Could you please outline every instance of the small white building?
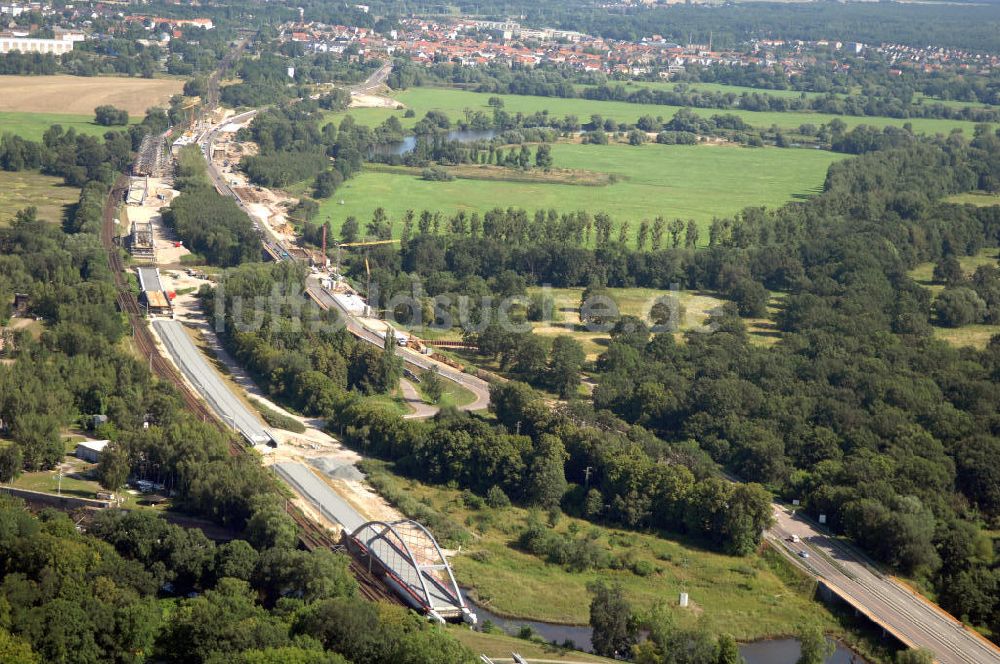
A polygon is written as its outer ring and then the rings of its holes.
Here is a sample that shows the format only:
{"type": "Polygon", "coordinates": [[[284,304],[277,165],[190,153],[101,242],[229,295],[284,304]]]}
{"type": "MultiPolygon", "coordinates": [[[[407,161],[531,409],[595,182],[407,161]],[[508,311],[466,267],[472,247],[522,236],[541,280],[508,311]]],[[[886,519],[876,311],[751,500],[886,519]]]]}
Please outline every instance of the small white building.
{"type": "Polygon", "coordinates": [[[98,463],[104,450],[110,442],[109,440],[88,440],[77,443],[75,453],[76,457],[82,460],[93,463],[98,463]]]}

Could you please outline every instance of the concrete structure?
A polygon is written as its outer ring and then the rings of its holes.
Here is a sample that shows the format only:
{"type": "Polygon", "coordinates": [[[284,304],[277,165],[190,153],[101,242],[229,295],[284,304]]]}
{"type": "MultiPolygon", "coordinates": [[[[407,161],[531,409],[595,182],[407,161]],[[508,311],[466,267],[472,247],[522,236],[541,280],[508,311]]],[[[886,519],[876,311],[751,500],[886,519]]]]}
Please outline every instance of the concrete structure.
{"type": "Polygon", "coordinates": [[[157,332],[164,345],[184,375],[218,415],[222,421],[236,430],[249,442],[254,445],[275,444],[276,440],[260,421],[229,388],[209,364],[178,321],[166,319],[157,319],[152,322],[153,329],[157,332]]]}
{"type": "Polygon", "coordinates": [[[141,291],[164,291],[163,287],[159,277],[159,270],[155,267],[138,267],[137,272],[141,291]]]}
{"type": "Polygon", "coordinates": [[[324,516],[331,521],[339,523],[348,534],[361,527],[367,521],[355,509],[335,492],[329,485],[306,466],[300,463],[290,462],[276,463],[273,468],[277,475],[291,486],[324,516]]]}
{"type": "Polygon", "coordinates": [[[142,206],[148,193],[148,177],[132,177],[129,186],[126,196],[126,204],[133,206],[142,206]]]}
{"type": "Polygon", "coordinates": [[[412,607],[438,620],[463,620],[475,624],[477,618],[468,608],[443,553],[431,534],[420,524],[411,520],[388,522],[368,521],[314,472],[302,463],[282,462],[272,466],[276,473],[328,519],[341,525],[345,543],[350,552],[371,571],[384,579],[389,586],[412,607]]]}
{"type": "Polygon", "coordinates": [[[1000,663],[1000,649],[906,585],[881,571],[875,563],[839,538],[829,535],[797,511],[793,512],[775,505],[776,524],[767,532],[768,539],[794,563],[819,580],[820,584],[908,647],[929,649],[939,664],[977,664],[1000,663]],[[802,556],[802,551],[812,555],[802,556]]]}
{"type": "Polygon", "coordinates": [[[105,449],[110,442],[109,440],[88,440],[77,443],[75,454],[76,457],[82,460],[93,463],[98,463],[105,449]]]}
{"type": "Polygon", "coordinates": [[[0,37],[0,53],[4,54],[16,51],[23,53],[35,53],[59,55],[72,51],[75,42],[68,39],[41,39],[22,37],[0,37]]]}
{"type": "Polygon", "coordinates": [[[130,253],[137,262],[155,262],[155,248],[153,230],[151,222],[134,222],[130,236],[129,245],[130,253]]]}
{"type": "Polygon", "coordinates": [[[164,291],[143,291],[140,295],[139,301],[145,306],[147,315],[153,315],[170,316],[172,313],[172,306],[168,297],[164,291]]]}

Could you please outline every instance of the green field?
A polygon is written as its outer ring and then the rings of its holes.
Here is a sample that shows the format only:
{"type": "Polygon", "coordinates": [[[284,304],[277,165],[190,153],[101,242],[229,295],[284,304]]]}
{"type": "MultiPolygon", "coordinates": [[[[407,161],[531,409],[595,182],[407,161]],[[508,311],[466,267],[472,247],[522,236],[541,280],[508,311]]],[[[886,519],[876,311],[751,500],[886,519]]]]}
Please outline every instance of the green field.
{"type": "MultiPolygon", "coordinates": [[[[934,325],[933,331],[934,337],[957,347],[972,347],[983,350],[994,335],[1000,335],[1000,325],[984,324],[973,324],[955,328],[934,325]]],[[[986,265],[997,266],[1000,259],[1000,251],[996,248],[986,248],[972,256],[960,256],[958,259],[964,273],[969,277],[979,266],[986,265]]],[[[908,273],[911,278],[927,289],[935,296],[944,289],[944,285],[933,281],[934,262],[921,263],[908,273]]],[[[961,196],[980,195],[978,194],[966,194],[961,196]]]]}
{"type": "Polygon", "coordinates": [[[819,192],[830,163],[843,157],[828,151],[700,145],[694,146],[667,146],[652,144],[635,147],[622,144],[603,146],[564,143],[552,146],[555,167],[601,171],[618,175],[621,181],[607,186],[595,186],[455,179],[449,182],[430,182],[415,176],[366,171],[347,181],[332,198],[322,201],[318,219],[330,219],[337,230],[349,215],[365,222],[377,206],[385,208],[394,225],[397,238],[404,211],[428,209],[450,214],[460,210],[484,212],[495,207],[554,208],[560,211],[588,210],[591,214],[606,210],[616,222],[631,220],[631,241],[640,221],[662,215],[667,218],[696,219],[702,226],[701,243],[708,242],[706,226],[713,217],[731,215],[748,206],[777,206],[793,198],[809,197],[819,192]]]}
{"type": "Polygon", "coordinates": [[[975,191],[955,195],[945,198],[946,201],[958,204],[970,204],[981,207],[986,206],[1000,205],[1000,193],[991,193],[979,191],[975,191]]]}
{"type": "Polygon", "coordinates": [[[508,661],[511,652],[516,652],[532,661],[571,664],[612,664],[615,660],[605,658],[574,650],[566,650],[552,645],[501,634],[475,631],[463,625],[450,625],[445,627],[451,635],[478,654],[483,654],[497,661],[508,661]]]}
{"type": "MultiPolygon", "coordinates": [[[[672,296],[677,298],[684,310],[684,315],[679,321],[678,337],[688,330],[704,329],[704,325],[713,310],[723,305],[724,301],[710,295],[685,291],[671,291],[648,288],[612,288],[608,291],[617,305],[620,314],[639,317],[649,324],[649,311],[658,298],[672,296]]],[[[606,349],[610,338],[608,333],[589,331],[580,326],[579,311],[584,288],[569,288],[533,287],[528,289],[528,294],[547,293],[553,298],[557,321],[534,323],[533,332],[541,336],[551,337],[568,334],[580,342],[589,360],[593,360],[606,349]]]]}
{"type": "MultiPolygon", "coordinates": [[[[642,88],[653,90],[674,90],[679,85],[684,85],[688,91],[732,93],[739,95],[745,92],[750,94],[759,93],[784,98],[799,98],[804,93],[794,90],[773,90],[715,83],[689,82],[676,82],[660,81],[656,82],[644,81],[609,81],[607,86],[612,87],[621,86],[630,91],[642,88]]],[[[591,85],[578,84],[574,86],[577,90],[596,87],[591,85]]],[[[806,97],[821,96],[823,93],[805,92],[806,97]]]]}
{"type": "MultiPolygon", "coordinates": [[[[688,91],[731,93],[740,95],[745,92],[749,94],[757,93],[781,98],[792,99],[804,96],[809,98],[826,96],[827,93],[792,90],[776,90],[718,83],[684,82],[609,81],[609,86],[614,87],[620,85],[629,90],[644,88],[652,90],[673,90],[679,85],[686,85],[688,91]]],[[[953,108],[992,108],[989,104],[974,102],[954,100],[944,100],[925,96],[918,92],[913,97],[914,105],[927,105],[940,104],[953,108]]],[[[582,85],[574,85],[577,90],[596,86],[582,85]]],[[[836,97],[845,98],[846,94],[834,93],[836,97]]],[[[854,90],[855,94],[860,94],[860,88],[854,90]]]]}
{"type": "MultiPolygon", "coordinates": [[[[633,123],[642,115],[662,116],[667,121],[682,107],[662,105],[515,95],[497,95],[449,89],[419,87],[393,93],[395,99],[415,111],[416,118],[403,118],[403,111],[380,108],[351,109],[346,112],[330,113],[326,117],[334,119],[349,113],[360,123],[376,125],[391,115],[397,115],[405,127],[411,127],[429,110],[439,110],[449,115],[453,121],[461,118],[465,108],[493,112],[487,103],[490,97],[499,96],[504,100],[504,109],[511,113],[532,113],[545,110],[560,118],[566,115],[576,115],[581,122],[587,122],[593,113],[622,122],[633,123]]],[[[706,117],[722,113],[738,115],[753,127],[766,128],[774,125],[787,130],[793,130],[806,123],[821,125],[839,117],[849,128],[861,124],[879,127],[890,126],[902,126],[909,121],[917,133],[948,133],[955,128],[960,128],[971,137],[975,123],[965,121],[915,118],[910,119],[846,116],[805,112],[762,112],[695,108],[694,112],[706,117]]]]}
{"type": "MultiPolygon", "coordinates": [[[[474,393],[455,382],[444,378],[439,378],[442,389],[442,393],[438,402],[433,402],[431,398],[426,394],[424,382],[416,383],[419,393],[427,403],[436,405],[441,408],[454,407],[459,408],[475,402],[476,396],[474,393]]],[[[427,372],[421,372],[422,376],[427,372]]]]}
{"type": "Polygon", "coordinates": [[[621,583],[630,602],[640,611],[664,601],[679,625],[692,625],[701,618],[713,633],[728,632],[743,641],[788,634],[795,625],[808,621],[835,633],[839,631],[833,616],[819,603],[811,600],[815,582],[797,576],[779,556],[764,554],[740,558],[715,553],[683,540],[599,526],[564,515],[552,529],[590,540],[613,556],[629,561],[627,567],[645,567],[649,573],[643,576],[628,569],[608,569],[573,572],[515,548],[512,544],[528,520],[529,511],[516,507],[498,509],[466,507],[459,491],[397,478],[399,489],[474,533],[474,539],[450,559],[460,584],[470,587],[472,597],[499,615],[570,624],[587,624],[589,607],[587,583],[599,579],[612,583],[621,583]],[[690,610],[677,607],[680,591],[688,591],[692,604],[690,610]]]}
{"type": "MultiPolygon", "coordinates": [[[[99,125],[93,122],[93,114],[83,115],[73,114],[19,112],[5,112],[0,112],[0,134],[9,132],[17,135],[27,140],[40,141],[45,131],[53,124],[59,124],[66,130],[73,128],[79,133],[97,136],[103,136],[107,131],[124,129],[121,127],[107,127],[99,125]]],[[[133,124],[143,118],[136,117],[132,119],[133,124]]]]}
{"type": "Polygon", "coordinates": [[[24,171],[14,172],[0,171],[0,226],[8,225],[13,218],[16,212],[30,206],[36,206],[39,219],[58,223],[62,221],[67,206],[77,202],[79,195],[79,190],[64,184],[62,178],[44,175],[33,171],[24,171]]]}

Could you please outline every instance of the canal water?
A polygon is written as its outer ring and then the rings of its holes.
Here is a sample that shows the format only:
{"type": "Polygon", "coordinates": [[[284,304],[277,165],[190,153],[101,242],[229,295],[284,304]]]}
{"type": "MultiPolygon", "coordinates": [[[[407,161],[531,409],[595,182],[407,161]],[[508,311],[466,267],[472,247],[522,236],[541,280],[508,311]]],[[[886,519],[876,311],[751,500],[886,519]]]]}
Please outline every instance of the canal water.
{"type": "MultiPolygon", "coordinates": [[[[487,620],[512,635],[517,636],[523,627],[530,627],[532,632],[546,641],[561,644],[568,640],[572,641],[577,649],[591,651],[591,627],[585,626],[563,625],[526,620],[504,618],[470,602],[481,626],[487,620]]],[[[796,639],[773,639],[744,644],[740,644],[739,649],[748,664],[796,664],[800,653],[800,645],[796,639]]],[[[836,651],[826,660],[826,664],[866,664],[865,660],[842,644],[835,642],[836,651]]]]}

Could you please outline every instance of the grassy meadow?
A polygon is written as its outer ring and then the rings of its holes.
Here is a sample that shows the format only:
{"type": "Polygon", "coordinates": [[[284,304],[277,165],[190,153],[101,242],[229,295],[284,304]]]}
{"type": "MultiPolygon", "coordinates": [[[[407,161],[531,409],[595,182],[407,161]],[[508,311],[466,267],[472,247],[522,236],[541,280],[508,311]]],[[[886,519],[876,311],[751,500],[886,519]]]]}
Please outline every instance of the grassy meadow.
{"type": "MultiPolygon", "coordinates": [[[[40,141],[44,133],[52,124],[60,124],[65,131],[72,128],[78,133],[101,137],[108,131],[121,130],[125,127],[106,127],[95,123],[93,113],[87,114],[45,113],[10,111],[0,111],[0,134],[9,132],[31,141],[40,141]]],[[[134,123],[140,121],[142,117],[132,117],[130,121],[134,123]]]]}
{"type": "Polygon", "coordinates": [[[704,550],[696,542],[604,527],[564,515],[551,528],[571,538],[588,538],[611,555],[626,562],[625,568],[574,572],[517,549],[514,544],[530,513],[519,507],[475,509],[466,505],[459,491],[396,477],[399,489],[473,533],[473,540],[450,559],[460,584],[469,587],[472,598],[497,614],[567,624],[587,624],[589,615],[587,583],[598,579],[622,585],[632,605],[641,611],[664,601],[679,624],[692,625],[701,618],[712,632],[729,632],[742,642],[787,633],[790,625],[811,622],[834,632],[837,628],[835,618],[820,604],[812,600],[814,582],[796,575],[780,557],[766,553],[740,558],[704,550]],[[676,602],[681,590],[690,594],[691,609],[680,609],[676,602]]]}
{"type": "Polygon", "coordinates": [[[38,217],[43,220],[58,223],[62,221],[67,207],[77,202],[79,195],[79,190],[64,184],[62,178],[58,177],[43,175],[35,171],[20,171],[16,172],[0,171],[0,226],[8,225],[17,211],[33,205],[38,209],[38,217]]]}
{"type": "Polygon", "coordinates": [[[394,225],[394,234],[398,236],[405,210],[438,210],[447,215],[461,210],[483,212],[496,207],[524,207],[530,211],[539,209],[607,211],[616,222],[631,220],[631,242],[641,220],[659,216],[695,219],[702,226],[701,243],[707,243],[707,225],[714,217],[731,215],[748,206],[778,206],[791,199],[808,197],[819,192],[829,164],[843,157],[826,151],[708,145],[683,146],[611,144],[606,146],[559,143],[552,148],[555,168],[581,169],[614,174],[618,181],[605,187],[537,182],[456,179],[448,182],[425,181],[416,174],[398,174],[366,170],[344,183],[330,199],[322,200],[318,218],[331,220],[336,231],[349,215],[367,221],[376,207],[385,208],[394,225]]]}
{"type": "MultiPolygon", "coordinates": [[[[982,324],[973,324],[955,328],[934,325],[933,332],[935,337],[957,347],[971,346],[980,349],[984,349],[992,337],[1000,333],[1000,325],[982,324]]],[[[972,256],[959,256],[959,262],[964,272],[968,277],[981,265],[991,265],[996,266],[1000,260],[1000,248],[986,248],[972,256]]],[[[935,296],[944,289],[944,285],[933,280],[934,263],[928,262],[917,266],[907,274],[918,283],[926,288],[935,296]]],[[[977,196],[980,194],[963,194],[962,196],[977,196]]]]}
{"type": "MultiPolygon", "coordinates": [[[[546,111],[560,118],[566,115],[576,115],[581,122],[587,122],[593,113],[622,122],[634,123],[642,115],[661,116],[668,121],[681,107],[664,105],[517,95],[498,95],[453,89],[418,87],[392,93],[401,105],[414,110],[415,118],[404,118],[401,110],[381,108],[357,108],[342,112],[327,114],[328,119],[336,119],[350,113],[359,123],[376,125],[391,115],[397,115],[405,128],[412,127],[428,110],[438,110],[446,113],[453,121],[461,118],[465,108],[493,112],[487,103],[490,97],[497,96],[504,100],[504,109],[510,113],[546,111]]],[[[849,128],[861,124],[879,127],[902,126],[909,121],[917,133],[950,133],[952,129],[959,128],[971,136],[975,125],[971,122],[955,120],[913,118],[907,119],[837,115],[808,112],[764,112],[702,108],[693,108],[694,112],[705,117],[724,113],[737,115],[754,127],[765,128],[775,125],[786,130],[793,130],[804,124],[809,123],[817,126],[839,117],[849,128]]],[[[708,84],[696,84],[691,87],[698,89],[712,89],[708,84]]],[[[726,86],[734,92],[743,92],[742,88],[726,86]]]]}
{"type": "Polygon", "coordinates": [[[969,204],[982,207],[986,207],[996,205],[1000,205],[1000,193],[992,193],[981,191],[976,191],[953,195],[947,198],[946,201],[958,204],[969,204]]]}

